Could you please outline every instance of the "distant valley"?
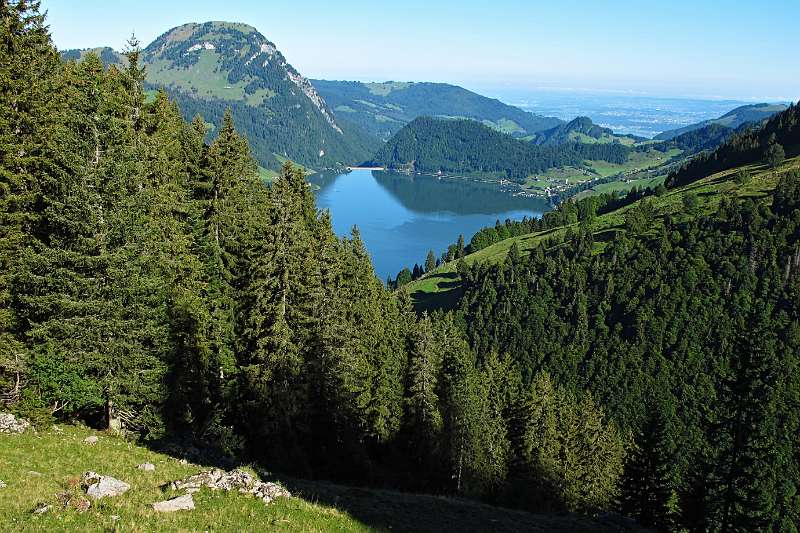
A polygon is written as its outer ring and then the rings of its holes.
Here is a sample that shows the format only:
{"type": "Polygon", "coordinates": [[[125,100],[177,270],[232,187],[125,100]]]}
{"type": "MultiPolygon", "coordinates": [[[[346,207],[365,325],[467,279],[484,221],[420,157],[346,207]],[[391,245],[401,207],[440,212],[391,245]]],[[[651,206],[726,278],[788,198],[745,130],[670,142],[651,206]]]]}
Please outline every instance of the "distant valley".
{"type": "Polygon", "coordinates": [[[475,121],[444,119],[416,119],[402,129],[380,149],[371,163],[399,171],[440,175],[454,175],[500,181],[509,180],[518,183],[520,194],[549,198],[554,204],[571,197],[615,192],[624,193],[635,188],[653,188],[664,181],[669,173],[698,153],[716,148],[735,134],[757,125],[786,107],[782,105],[760,104],[735,109],[719,118],[688,126],[657,139],[650,139],[628,134],[618,134],[609,129],[596,125],[589,117],[580,117],[534,134],[516,138],[501,133],[475,121]]]}
{"type": "MultiPolygon", "coordinates": [[[[667,173],[695,153],[715,148],[734,134],[786,108],[784,104],[757,104],[738,107],[719,116],[659,133],[653,140],[633,133],[619,133],[582,115],[568,120],[539,115],[451,84],[395,81],[376,83],[345,81],[308,80],[292,67],[276,45],[250,25],[208,21],[202,24],[190,23],[171,29],[145,47],[142,54],[150,92],[164,87],[188,120],[199,114],[207,121],[209,139],[213,137],[226,109],[230,109],[237,126],[247,135],[263,179],[272,179],[287,159],[303,166],[308,173],[324,169],[341,169],[366,162],[402,171],[453,175],[517,183],[522,194],[546,198],[555,203],[571,197],[653,186],[665,179],[667,173]]],[[[125,65],[125,56],[109,48],[62,51],[62,58],[79,60],[92,51],[106,64],[125,65]]],[[[724,104],[707,102],[715,109],[724,104]]]]}
{"type": "MultiPolygon", "coordinates": [[[[558,119],[539,116],[449,84],[391,82],[370,84],[319,80],[310,81],[294,69],[277,47],[256,29],[245,24],[222,22],[187,23],[169,30],[143,49],[142,58],[147,71],[148,88],[153,91],[163,87],[178,104],[187,121],[199,114],[207,121],[211,137],[220,123],[225,109],[230,108],[237,126],[245,133],[265,176],[273,176],[287,158],[310,169],[341,168],[369,160],[385,141],[414,118],[425,115],[476,120],[504,132],[517,136],[531,135],[563,123],[558,119]]],[[[80,60],[92,51],[106,64],[125,65],[126,56],[106,46],[92,49],[62,51],[64,60],[80,60]]]]}

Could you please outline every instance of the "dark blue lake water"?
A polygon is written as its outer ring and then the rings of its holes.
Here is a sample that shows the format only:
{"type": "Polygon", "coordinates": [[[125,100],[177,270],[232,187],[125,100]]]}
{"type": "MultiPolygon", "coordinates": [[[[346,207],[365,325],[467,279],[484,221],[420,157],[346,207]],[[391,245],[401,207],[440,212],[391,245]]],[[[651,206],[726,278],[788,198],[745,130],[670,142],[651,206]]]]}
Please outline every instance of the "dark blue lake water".
{"type": "Polygon", "coordinates": [[[335,233],[348,236],[353,226],[357,226],[372,258],[377,275],[384,281],[389,274],[393,277],[404,267],[423,263],[428,251],[432,249],[438,256],[463,233],[467,244],[472,235],[483,227],[495,224],[495,220],[520,219],[526,216],[539,216],[551,208],[544,200],[514,196],[512,191],[499,185],[456,179],[443,179],[427,176],[411,176],[381,171],[355,170],[347,174],[321,174],[310,176],[309,181],[319,187],[316,192],[317,208],[330,210],[335,233]]]}

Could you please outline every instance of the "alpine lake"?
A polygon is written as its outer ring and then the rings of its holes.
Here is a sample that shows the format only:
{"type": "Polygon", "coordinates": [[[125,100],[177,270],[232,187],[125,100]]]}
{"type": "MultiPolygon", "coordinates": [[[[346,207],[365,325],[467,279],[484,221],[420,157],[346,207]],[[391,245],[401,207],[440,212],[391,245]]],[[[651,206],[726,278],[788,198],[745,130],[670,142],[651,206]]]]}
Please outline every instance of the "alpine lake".
{"type": "Polygon", "coordinates": [[[365,169],[354,169],[347,173],[319,173],[307,177],[314,190],[318,209],[330,210],[334,231],[341,236],[350,236],[353,228],[357,227],[374,264],[376,275],[385,281],[389,275],[393,280],[402,268],[424,263],[428,251],[432,249],[438,258],[462,233],[467,244],[474,233],[486,226],[494,226],[497,220],[519,220],[525,217],[538,217],[552,208],[545,199],[521,195],[515,185],[458,178],[407,174],[365,169]]]}

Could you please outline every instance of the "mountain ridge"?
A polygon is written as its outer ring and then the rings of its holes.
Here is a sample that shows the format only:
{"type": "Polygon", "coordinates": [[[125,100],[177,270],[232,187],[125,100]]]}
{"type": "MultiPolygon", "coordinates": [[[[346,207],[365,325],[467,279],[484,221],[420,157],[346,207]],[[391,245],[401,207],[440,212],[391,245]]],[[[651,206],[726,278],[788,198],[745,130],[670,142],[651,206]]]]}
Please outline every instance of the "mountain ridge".
{"type": "MultiPolygon", "coordinates": [[[[147,74],[147,87],[152,90],[164,88],[179,105],[187,120],[198,114],[215,127],[221,123],[225,109],[230,108],[236,123],[253,145],[253,152],[260,165],[276,171],[287,157],[309,168],[338,168],[362,161],[370,156],[376,148],[375,142],[350,122],[338,119],[307,78],[294,68],[274,43],[252,26],[242,23],[212,21],[203,23],[191,22],[167,30],[140,51],[147,74]]],[[[107,47],[62,51],[64,60],[80,60],[89,52],[97,52],[105,64],[125,64],[124,56],[107,47]]]]}
{"type": "Polygon", "coordinates": [[[481,95],[459,86],[445,83],[388,81],[377,83],[331,80],[311,80],[317,89],[340,116],[348,116],[361,127],[382,140],[387,140],[409,122],[421,116],[473,119],[500,131],[520,137],[553,127],[563,123],[560,119],[537,115],[504,103],[499,100],[481,95]]]}
{"type": "Polygon", "coordinates": [[[580,116],[568,122],[540,132],[533,136],[531,141],[538,145],[556,145],[571,142],[611,142],[628,140],[632,143],[646,139],[629,134],[617,134],[611,129],[597,125],[588,116],[580,116]]]}
{"type": "Polygon", "coordinates": [[[789,106],[783,103],[757,103],[737,107],[717,118],[703,121],[683,127],[665,131],[654,137],[655,140],[671,140],[680,135],[714,124],[724,126],[734,130],[749,122],[760,122],[778,113],[786,110],[789,106]]]}

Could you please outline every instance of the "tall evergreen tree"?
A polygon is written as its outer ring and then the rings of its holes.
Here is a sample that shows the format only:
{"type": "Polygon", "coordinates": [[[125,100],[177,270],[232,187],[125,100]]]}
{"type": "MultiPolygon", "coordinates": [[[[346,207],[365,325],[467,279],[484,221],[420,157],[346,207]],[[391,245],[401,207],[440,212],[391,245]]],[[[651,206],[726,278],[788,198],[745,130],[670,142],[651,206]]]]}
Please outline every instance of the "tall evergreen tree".
{"type": "Polygon", "coordinates": [[[61,112],[65,103],[58,91],[57,71],[60,63],[58,55],[52,44],[39,3],[25,1],[11,2],[0,2],[0,396],[9,401],[19,400],[26,375],[30,354],[25,341],[25,325],[20,315],[19,302],[15,302],[14,278],[19,275],[20,259],[26,249],[34,245],[34,240],[40,232],[41,188],[46,173],[57,173],[58,165],[54,152],[61,112]]]}
{"type": "Polygon", "coordinates": [[[622,492],[622,508],[626,515],[634,517],[643,525],[669,531],[674,527],[677,502],[677,484],[674,460],[676,450],[669,427],[669,406],[662,402],[649,404],[647,418],[639,433],[628,458],[621,486],[622,492]]]}
{"type": "Polygon", "coordinates": [[[776,432],[778,401],[776,383],[777,378],[776,341],[774,333],[770,328],[772,307],[763,301],[758,301],[750,317],[750,325],[743,328],[733,354],[732,375],[723,390],[723,404],[712,441],[715,451],[708,490],[708,513],[706,517],[706,528],[711,531],[756,531],[770,529],[777,519],[776,484],[778,473],[775,469],[778,462],[775,455],[779,449],[776,432]]]}

